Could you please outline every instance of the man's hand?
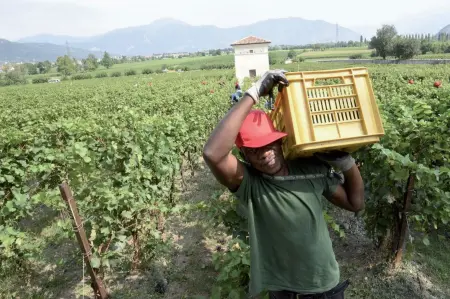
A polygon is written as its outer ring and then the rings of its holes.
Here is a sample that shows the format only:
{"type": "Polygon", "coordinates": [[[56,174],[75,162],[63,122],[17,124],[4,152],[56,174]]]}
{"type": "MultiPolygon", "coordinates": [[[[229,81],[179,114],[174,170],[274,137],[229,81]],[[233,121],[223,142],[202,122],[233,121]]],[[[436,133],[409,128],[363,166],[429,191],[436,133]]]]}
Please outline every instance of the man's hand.
{"type": "Polygon", "coordinates": [[[341,171],[344,172],[348,170],[353,167],[354,164],[355,166],[355,161],[349,153],[341,151],[333,151],[329,153],[316,153],[315,156],[321,160],[327,163],[331,166],[337,171],[341,171]]]}
{"type": "Polygon", "coordinates": [[[360,173],[355,163],[355,160],[348,153],[340,151],[333,151],[329,153],[316,153],[315,156],[321,160],[327,163],[337,171],[342,171],[344,176],[344,181],[343,185],[339,185],[332,196],[326,198],[335,205],[350,211],[357,212],[363,210],[365,205],[364,202],[364,184],[360,173]]]}
{"type": "Polygon", "coordinates": [[[254,101],[256,103],[258,102],[260,97],[267,96],[277,84],[284,86],[288,86],[289,82],[284,74],[287,71],[281,70],[274,70],[266,72],[249,90],[245,91],[254,101]]]}

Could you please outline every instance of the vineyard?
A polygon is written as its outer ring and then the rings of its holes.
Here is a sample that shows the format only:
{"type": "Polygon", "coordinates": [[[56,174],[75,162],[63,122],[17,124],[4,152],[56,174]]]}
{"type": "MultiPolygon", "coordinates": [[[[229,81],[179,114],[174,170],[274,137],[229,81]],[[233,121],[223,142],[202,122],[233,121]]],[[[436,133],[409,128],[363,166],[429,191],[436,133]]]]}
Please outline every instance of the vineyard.
{"type": "MultiPolygon", "coordinates": [[[[145,77],[126,80],[93,81],[89,83],[3,89],[0,98],[2,115],[0,133],[1,139],[0,196],[2,200],[0,216],[1,269],[6,272],[19,269],[26,270],[29,261],[39,261],[43,243],[39,236],[44,228],[24,227],[24,223],[34,222],[38,216],[46,217],[53,212],[65,210],[57,188],[58,184],[66,180],[73,190],[94,253],[94,268],[108,268],[123,255],[125,246],[131,238],[135,247],[133,263],[137,263],[140,243],[144,247],[156,246],[164,229],[164,219],[167,214],[183,208],[176,200],[177,187],[175,183],[182,163],[192,163],[198,159],[203,142],[228,106],[228,89],[223,88],[224,83],[231,84],[232,76],[211,75],[206,79],[202,77],[181,77],[175,76],[145,77]]],[[[55,223],[51,221],[50,225],[60,226],[62,232],[73,239],[69,218],[62,215],[55,223]]],[[[152,255],[151,248],[146,248],[145,255],[152,255]]]]}
{"type": "MultiPolygon", "coordinates": [[[[203,144],[211,131],[229,107],[229,97],[234,85],[234,73],[229,70],[131,76],[124,78],[108,78],[0,88],[0,246],[1,280],[13,272],[28,282],[11,288],[0,288],[0,298],[62,298],[60,293],[40,288],[30,291],[32,280],[28,275],[48,265],[64,263],[58,260],[43,260],[43,251],[57,244],[69,243],[75,239],[66,207],[59,194],[58,185],[67,181],[74,194],[93,253],[93,266],[103,273],[119,272],[124,269],[138,271],[172,246],[166,225],[175,214],[183,219],[195,211],[212,232],[216,231],[228,235],[226,242],[219,239],[212,260],[201,273],[215,273],[214,285],[206,285],[217,298],[238,298],[244,294],[248,280],[249,255],[243,220],[237,216],[234,199],[218,185],[213,183],[203,190],[211,199],[195,203],[183,201],[183,193],[191,184],[185,180],[198,172],[203,144]]],[[[356,153],[366,186],[366,210],[358,221],[364,221],[364,236],[374,244],[374,250],[399,269],[419,246],[432,246],[436,241],[449,250],[450,209],[450,66],[374,66],[369,69],[385,128],[386,134],[381,143],[356,153]],[[443,84],[435,88],[435,81],[443,84]]],[[[449,295],[450,263],[448,259],[441,262],[448,271],[442,271],[432,282],[439,287],[425,289],[423,294],[444,298],[449,295]]],[[[352,237],[353,232],[331,211],[325,215],[333,231],[338,232],[336,242],[352,237]]],[[[349,289],[349,298],[371,298],[372,290],[356,286],[349,289]]],[[[334,64],[303,64],[306,69],[333,68],[334,64]]],[[[199,181],[212,181],[208,172],[204,171],[199,181]]],[[[164,298],[154,293],[141,298],[164,298]]],[[[192,290],[185,296],[203,295],[192,290]]],[[[391,298],[388,293],[373,298],[391,298]]],[[[79,271],[83,270],[81,260],[77,265],[79,271]]],[[[287,66],[297,71],[298,64],[287,66]]]]}

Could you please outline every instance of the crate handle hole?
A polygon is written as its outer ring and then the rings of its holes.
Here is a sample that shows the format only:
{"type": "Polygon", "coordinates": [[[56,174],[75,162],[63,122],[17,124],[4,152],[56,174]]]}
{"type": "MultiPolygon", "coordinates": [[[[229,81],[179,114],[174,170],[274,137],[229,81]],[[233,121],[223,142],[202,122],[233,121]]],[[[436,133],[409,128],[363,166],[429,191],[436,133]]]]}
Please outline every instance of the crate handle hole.
{"type": "Polygon", "coordinates": [[[344,84],[344,81],[341,79],[343,78],[328,78],[324,79],[316,79],[314,83],[314,86],[324,86],[340,84],[344,84]]]}

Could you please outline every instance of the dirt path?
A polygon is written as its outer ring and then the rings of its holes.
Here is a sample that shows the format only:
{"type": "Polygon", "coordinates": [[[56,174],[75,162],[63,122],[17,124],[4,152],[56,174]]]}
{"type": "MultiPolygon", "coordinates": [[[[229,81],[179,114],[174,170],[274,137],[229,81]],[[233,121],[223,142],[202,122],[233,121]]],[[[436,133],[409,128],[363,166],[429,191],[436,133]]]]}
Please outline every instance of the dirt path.
{"type": "MultiPolygon", "coordinates": [[[[226,236],[219,230],[215,230],[208,226],[206,219],[207,215],[204,211],[195,208],[168,218],[165,223],[166,229],[165,234],[169,241],[168,252],[164,253],[147,267],[148,271],[141,271],[134,275],[126,274],[122,276],[111,277],[107,282],[113,295],[117,298],[143,299],[154,298],[168,299],[181,298],[208,298],[214,283],[216,275],[212,265],[212,254],[217,246],[220,239],[224,240],[226,236]],[[163,294],[158,294],[154,289],[164,289],[163,294]]],[[[203,201],[208,202],[215,191],[222,190],[222,188],[213,177],[202,161],[192,176],[191,170],[185,172],[184,182],[179,201],[180,203],[194,205],[203,201]]]]}
{"type": "MultiPolygon", "coordinates": [[[[170,277],[169,290],[163,298],[190,298],[195,295],[209,297],[210,292],[215,279],[216,273],[213,268],[212,263],[211,256],[218,244],[217,240],[226,238],[222,231],[214,231],[211,227],[207,227],[206,214],[204,211],[193,210],[188,213],[181,215],[168,220],[168,224],[169,230],[177,236],[172,262],[170,277]]],[[[187,189],[182,193],[181,201],[186,203],[195,204],[203,201],[208,202],[215,191],[224,189],[217,182],[205,165],[201,163],[199,168],[195,173],[195,175],[186,179],[187,189]]]]}

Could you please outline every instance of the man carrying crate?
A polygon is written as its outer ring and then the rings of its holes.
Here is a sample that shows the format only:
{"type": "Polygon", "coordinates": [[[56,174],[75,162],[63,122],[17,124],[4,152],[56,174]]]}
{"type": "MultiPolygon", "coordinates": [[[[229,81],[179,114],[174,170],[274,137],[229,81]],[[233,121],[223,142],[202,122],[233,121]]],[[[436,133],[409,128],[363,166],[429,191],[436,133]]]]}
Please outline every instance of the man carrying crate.
{"type": "Polygon", "coordinates": [[[268,289],[271,298],[328,298],[339,299],[344,298],[344,292],[348,285],[348,280],[340,284],[340,275],[326,223],[323,216],[321,198],[323,196],[337,206],[347,210],[356,212],[364,209],[364,196],[363,181],[352,157],[348,153],[330,154],[317,154],[316,157],[286,161],[282,152],[281,141],[286,134],[275,130],[272,121],[263,111],[250,109],[259,101],[260,97],[268,95],[277,84],[279,88],[289,84],[283,71],[278,70],[266,72],[258,81],[228,113],[215,128],[204,148],[204,159],[217,180],[235,194],[246,213],[250,237],[251,255],[251,272],[250,295],[255,296],[268,289]],[[247,163],[240,162],[231,152],[234,144],[239,148],[247,163]],[[341,180],[330,171],[330,166],[343,172],[345,183],[341,185],[341,180]]]}

